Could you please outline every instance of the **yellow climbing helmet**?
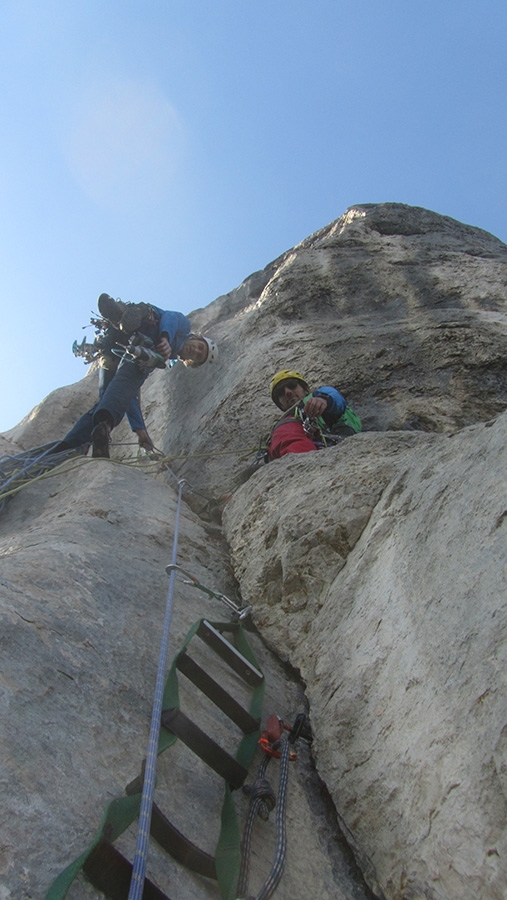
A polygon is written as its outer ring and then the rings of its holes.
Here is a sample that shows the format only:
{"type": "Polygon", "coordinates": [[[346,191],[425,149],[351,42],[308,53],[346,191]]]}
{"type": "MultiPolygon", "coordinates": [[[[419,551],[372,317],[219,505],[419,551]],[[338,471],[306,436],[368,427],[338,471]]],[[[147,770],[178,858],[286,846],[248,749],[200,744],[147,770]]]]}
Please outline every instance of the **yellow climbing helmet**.
{"type": "Polygon", "coordinates": [[[276,388],[283,382],[287,380],[294,380],[298,382],[303,386],[305,390],[309,391],[309,387],[306,381],[298,372],[291,370],[281,370],[274,375],[270,385],[270,394],[273,401],[278,407],[279,405],[276,388]]]}

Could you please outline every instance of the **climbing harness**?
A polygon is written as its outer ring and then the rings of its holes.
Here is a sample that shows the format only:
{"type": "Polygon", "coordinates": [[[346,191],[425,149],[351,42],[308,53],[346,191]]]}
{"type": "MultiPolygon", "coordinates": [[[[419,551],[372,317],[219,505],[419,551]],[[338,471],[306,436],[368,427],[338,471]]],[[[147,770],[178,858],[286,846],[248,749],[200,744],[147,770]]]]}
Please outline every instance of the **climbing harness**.
{"type": "Polygon", "coordinates": [[[347,437],[361,430],[361,420],[354,411],[347,406],[343,414],[333,426],[329,427],[321,416],[307,416],[304,412],[305,401],[309,398],[304,398],[299,401],[291,408],[290,412],[294,412],[294,418],[283,418],[276,423],[275,428],[287,421],[300,421],[305,433],[319,448],[325,448],[337,445],[347,437]]]}
{"type": "Polygon", "coordinates": [[[306,416],[302,414],[301,420],[304,432],[312,440],[317,443],[323,443],[322,431],[317,420],[318,418],[306,416]]]}
{"type": "Polygon", "coordinates": [[[318,418],[305,416],[303,415],[301,419],[303,429],[306,435],[314,442],[317,447],[321,449],[335,446],[343,441],[350,434],[346,433],[334,433],[331,431],[324,430],[318,418]]]}

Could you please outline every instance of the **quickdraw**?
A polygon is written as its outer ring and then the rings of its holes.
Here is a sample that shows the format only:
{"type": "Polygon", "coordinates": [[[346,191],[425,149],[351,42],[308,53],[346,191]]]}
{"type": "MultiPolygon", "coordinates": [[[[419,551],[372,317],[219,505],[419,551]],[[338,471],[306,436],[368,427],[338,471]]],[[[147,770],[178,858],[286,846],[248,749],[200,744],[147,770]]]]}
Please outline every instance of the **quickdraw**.
{"type": "Polygon", "coordinates": [[[252,606],[250,605],[243,607],[220,592],[215,591],[205,586],[199,582],[197,578],[189,573],[179,565],[173,564],[166,566],[166,571],[169,575],[173,570],[186,576],[186,579],[182,579],[183,583],[199,589],[209,596],[222,602],[228,607],[232,614],[233,621],[243,621],[252,611],[252,606]]]}
{"type": "MultiPolygon", "coordinates": [[[[279,760],[281,756],[280,743],[284,730],[292,733],[291,727],[282,721],[275,713],[268,717],[266,730],[263,731],[258,742],[261,749],[268,755],[279,760]]],[[[292,746],[289,753],[289,761],[295,761],[297,757],[295,749],[292,746]]]]}

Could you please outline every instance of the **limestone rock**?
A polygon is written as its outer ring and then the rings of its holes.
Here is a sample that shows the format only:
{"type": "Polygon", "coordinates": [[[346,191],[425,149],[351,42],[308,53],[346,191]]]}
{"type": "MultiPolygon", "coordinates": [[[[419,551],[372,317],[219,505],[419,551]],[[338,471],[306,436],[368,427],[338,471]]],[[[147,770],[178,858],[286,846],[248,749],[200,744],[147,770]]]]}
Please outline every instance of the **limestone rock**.
{"type": "Polygon", "coordinates": [[[289,458],[272,463],[240,489],[226,507],[225,523],[245,601],[256,602],[256,620],[271,644],[285,652],[306,683],[317,744],[318,766],[372,886],[393,898],[501,897],[507,876],[506,856],[505,728],[507,721],[504,678],[507,650],[505,535],[506,508],[507,420],[507,413],[493,423],[465,429],[456,435],[367,434],[349,439],[340,447],[320,454],[289,458]]]}
{"type": "Polygon", "coordinates": [[[194,327],[210,331],[220,346],[220,363],[212,384],[206,371],[171,370],[169,390],[162,395],[153,382],[144,393],[162,403],[171,424],[157,439],[167,454],[208,454],[234,450],[224,467],[222,456],[187,460],[184,470],[188,477],[218,494],[233,488],[256,448],[269,431],[275,418],[267,389],[272,374],[282,367],[302,371],[311,384],[336,384],[362,418],[365,430],[450,432],[497,415],[507,406],[506,316],[507,276],[507,247],[489,234],[428,211],[396,204],[359,205],[276,260],[259,276],[247,280],[237,291],[220,298],[196,314],[194,327]]]}
{"type": "MultiPolygon", "coordinates": [[[[195,329],[209,334],[219,343],[219,362],[213,372],[179,367],[154,373],[144,385],[142,402],[151,436],[167,456],[172,472],[188,481],[183,517],[181,562],[205,582],[252,603],[256,648],[269,677],[271,702],[289,719],[301,706],[304,685],[315,739],[313,753],[342,828],[371,889],[388,900],[500,900],[507,881],[505,834],[507,753],[505,564],[507,396],[507,247],[491,235],[432,212],[397,204],[357,205],[190,318],[195,329]],[[273,372],[296,367],[313,386],[336,384],[363,419],[365,431],[324,452],[285,458],[251,473],[250,464],[278,415],[266,391],[273,372]],[[218,522],[222,508],[227,545],[218,522]]],[[[9,503],[0,520],[5,727],[3,900],[25,900],[43,895],[51,876],[85,848],[102,808],[139,770],[150,707],[175,503],[173,478],[153,464],[139,472],[128,427],[114,431],[113,461],[83,460],[61,474],[27,487],[9,503]]],[[[277,897],[367,897],[368,893],[340,848],[340,830],[325,805],[309,760],[302,759],[289,811],[290,861],[277,897]]],[[[3,446],[24,448],[62,437],[75,419],[96,400],[93,374],[77,385],[57,391],[3,438],[3,446]]],[[[215,810],[216,787],[199,774],[196,785],[183,754],[174,773],[162,767],[164,799],[181,789],[188,798],[188,811],[177,805],[184,826],[194,824],[201,791],[208,822],[215,810]]],[[[173,899],[216,895],[216,889],[155,856],[154,873],[173,899]]],[[[202,609],[202,601],[185,585],[173,620],[175,644],[202,609]]],[[[253,881],[261,879],[265,858],[254,860],[253,881]]],[[[95,896],[80,884],[78,896],[95,896]]]]}
{"type": "MultiPolygon", "coordinates": [[[[165,566],[170,563],[175,523],[175,491],[170,478],[165,485],[146,474],[103,460],[89,459],[23,490],[0,520],[2,631],[2,843],[0,891],[3,900],[25,900],[42,897],[57,874],[84,852],[98,828],[107,803],[123,794],[126,785],[139,774],[146,750],[168,584],[165,566]]],[[[297,898],[300,884],[309,877],[323,898],[365,898],[365,892],[351,870],[346,845],[341,846],[304,746],[291,774],[287,826],[289,848],[283,890],[297,898]]],[[[170,820],[201,848],[213,854],[218,835],[224,783],[179,744],[160,759],[156,800],[170,820]]],[[[235,596],[221,534],[198,520],[184,504],[177,561],[205,586],[235,596]]],[[[287,676],[254,635],[249,636],[268,683],[265,716],[274,711],[289,723],[306,707],[300,686],[287,676]]],[[[179,649],[190,626],[201,616],[228,622],[225,607],[177,579],[171,631],[171,656],[179,649]]],[[[190,873],[152,846],[148,874],[173,898],[218,897],[215,884],[190,873]]],[[[250,884],[259,887],[268,873],[274,853],[274,818],[263,831],[255,830],[250,884]]],[[[209,712],[183,684],[183,708],[207,731],[209,712]]],[[[232,751],[237,745],[237,732],[220,719],[209,734],[232,751]]],[[[99,897],[81,878],[71,887],[68,898],[99,897]]],[[[117,846],[132,859],[137,832],[131,828],[117,846]]],[[[241,824],[246,818],[248,797],[237,798],[241,824]]],[[[277,770],[275,763],[270,778],[276,790],[277,770]]]]}
{"type": "Polygon", "coordinates": [[[61,440],[67,432],[81,415],[94,405],[98,397],[98,376],[97,369],[92,365],[83,379],[75,384],[53,391],[39,404],[15,427],[4,433],[3,437],[18,445],[21,449],[25,450],[54,441],[61,440]]]}

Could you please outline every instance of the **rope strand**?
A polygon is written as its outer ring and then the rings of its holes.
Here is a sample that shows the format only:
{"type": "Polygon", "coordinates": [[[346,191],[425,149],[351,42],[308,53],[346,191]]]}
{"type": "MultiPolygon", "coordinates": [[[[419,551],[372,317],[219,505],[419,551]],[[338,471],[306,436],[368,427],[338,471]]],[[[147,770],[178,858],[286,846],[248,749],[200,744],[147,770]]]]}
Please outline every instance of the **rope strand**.
{"type": "MultiPolygon", "coordinates": [[[[147,863],[148,847],[155,783],[156,765],[160,728],[170,626],[172,615],[175,572],[173,568],[170,573],[166,608],[158,666],[145,771],[138,826],[138,834],[128,900],[141,900],[143,894],[147,863]]],[[[185,481],[181,480],[179,484],[172,557],[172,565],[176,565],[182,492],[185,481]]]]}
{"type": "Polygon", "coordinates": [[[287,792],[289,769],[289,760],[290,748],[289,743],[286,739],[281,741],[280,752],[280,768],[278,798],[276,812],[277,841],[274,861],[271,871],[258,894],[255,900],[268,900],[276,889],[282,877],[285,866],[285,859],[287,846],[285,817],[286,811],[287,792]]]}

